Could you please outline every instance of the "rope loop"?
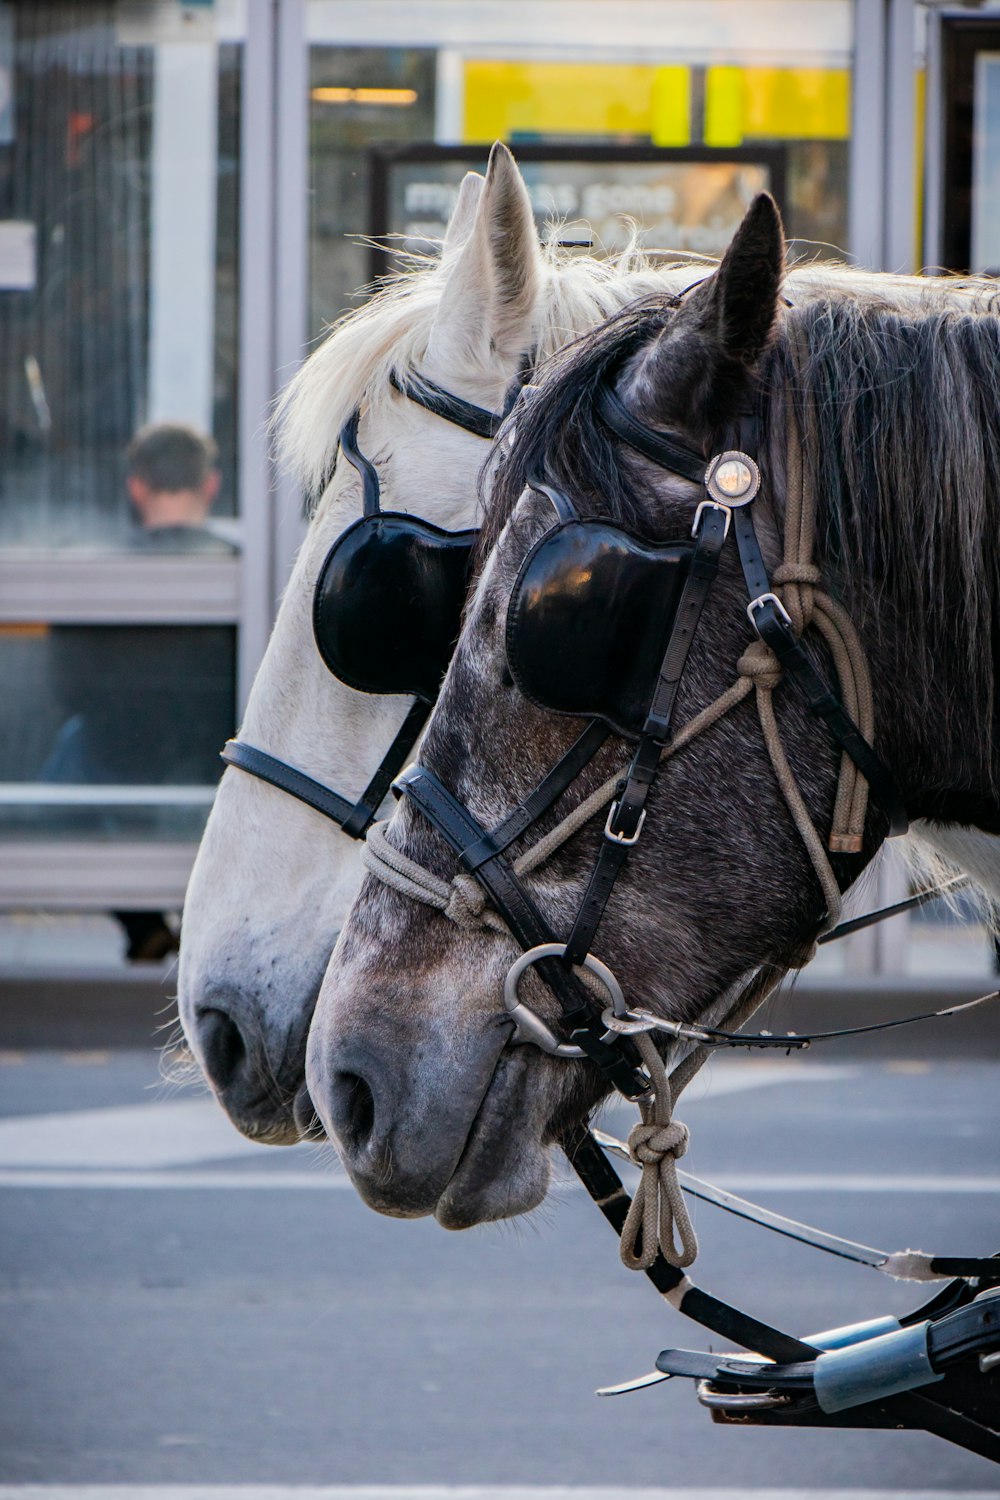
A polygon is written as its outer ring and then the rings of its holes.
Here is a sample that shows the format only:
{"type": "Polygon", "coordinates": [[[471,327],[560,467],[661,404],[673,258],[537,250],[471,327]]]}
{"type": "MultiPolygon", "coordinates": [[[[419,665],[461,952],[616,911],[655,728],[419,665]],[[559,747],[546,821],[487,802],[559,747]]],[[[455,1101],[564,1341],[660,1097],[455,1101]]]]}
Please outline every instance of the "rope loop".
{"type": "Polygon", "coordinates": [[[451,880],[449,898],[443,909],[443,914],[459,927],[468,929],[483,927],[487,903],[485,893],[470,875],[458,874],[451,880]]]}
{"type": "Polygon", "coordinates": [[[758,687],[766,691],[774,690],[781,678],[782,673],[776,657],[770,647],[761,640],[757,640],[750,643],[737,662],[737,671],[740,676],[749,679],[758,687]]]}
{"type": "Polygon", "coordinates": [[[820,584],[822,580],[821,570],[816,565],[802,562],[795,563],[786,562],[779,565],[775,570],[773,576],[773,582],[780,586],[786,584],[796,584],[808,586],[815,586],[820,584]]]}
{"type": "Polygon", "coordinates": [[[631,1159],[636,1166],[643,1167],[648,1165],[658,1167],[664,1158],[669,1157],[676,1161],[686,1154],[690,1138],[689,1128],[680,1121],[672,1120],[665,1125],[638,1122],[630,1131],[627,1143],[631,1159]]]}
{"type": "Polygon", "coordinates": [[[640,1106],[644,1119],[634,1126],[627,1139],[630,1156],[643,1174],[629,1208],[620,1238],[620,1257],[628,1269],[646,1270],[653,1264],[658,1252],[672,1265],[683,1269],[696,1259],[699,1246],[677,1175],[677,1160],[687,1152],[690,1131],[683,1123],[671,1119],[672,1097],[665,1065],[650,1035],[641,1033],[634,1039],[650,1078],[652,1098],[640,1106]]]}

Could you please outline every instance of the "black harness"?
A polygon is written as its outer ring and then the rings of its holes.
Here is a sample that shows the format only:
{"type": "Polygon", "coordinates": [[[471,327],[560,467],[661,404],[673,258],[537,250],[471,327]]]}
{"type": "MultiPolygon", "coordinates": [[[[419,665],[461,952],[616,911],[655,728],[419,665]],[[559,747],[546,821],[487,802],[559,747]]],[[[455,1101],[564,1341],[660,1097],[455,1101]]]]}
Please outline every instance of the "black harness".
{"type": "MultiPolygon", "coordinates": [[[[529,484],[551,502],[557,520],[525,557],[509,600],[506,638],[509,670],[524,695],[549,710],[591,718],[585,730],[530,795],[494,829],[487,831],[430,770],[414,764],[393,785],[419,809],[477,881],[524,951],[509,979],[533,963],[560,1004],[569,1039],[560,1040],[522,1004],[508,1005],[517,1025],[514,1040],[530,1041],[557,1056],[587,1056],[611,1085],[633,1100],[650,1086],[629,1036],[609,1028],[610,1009],[600,1013],[572,967],[581,965],[608,974],[588,951],[618,876],[644,828],[647,799],[669,736],[678,685],[730,530],[734,532],[748,596],[748,617],[817,718],[860,769],[887,818],[891,836],[906,832],[907,815],[893,777],[805,653],[770,582],[753,524],[752,503],[760,487],[754,419],[741,422],[736,445],[708,461],[678,440],[640,424],[608,389],[597,403],[601,417],[618,437],[664,469],[705,486],[688,541],[657,546],[607,523],[580,518],[568,497],[538,476],[529,484]],[[568,939],[559,942],[507,856],[507,849],[557,801],[614,731],[636,743],[606,824],[600,850],[568,939]],[[636,639],[659,667],[645,675],[636,639]],[[629,611],[636,600],[644,601],[639,628],[629,611]],[[596,609],[585,607],[591,581],[596,609]]],[[[685,1374],[702,1382],[699,1396],[721,1420],[921,1428],[1000,1462],[996,1398],[967,1371],[970,1351],[995,1350],[1000,1339],[1000,1260],[986,1257],[929,1259],[939,1274],[957,1278],[909,1317],[797,1339],[704,1292],[659,1253],[645,1272],[659,1292],[703,1327],[767,1359],[757,1363],[665,1350],[653,1379],[685,1374]]],[[[560,1142],[584,1185],[620,1238],[631,1199],[591,1130],[581,1123],[560,1142]]],[[[880,1254],[783,1219],[688,1178],[687,1190],[824,1250],[872,1265],[880,1254]]],[[[711,1029],[695,1038],[710,1044],[754,1040],[711,1029]]]]}
{"type": "MultiPolygon", "coordinates": [[[[388,750],[359,798],[354,802],[303,771],[238,738],[228,741],[220,755],[225,762],[286,792],[337,824],[351,839],[362,840],[422,732],[454,648],[469,587],[472,556],[478,530],[446,531],[418,516],[381,509],[379,472],[358,446],[359,410],[355,410],[340,431],[339,452],[362,478],[363,514],[334,541],[320,572],[313,598],[313,631],[319,655],[335,677],[356,690],[379,695],[412,695],[414,700],[388,750]]],[[[487,410],[451,393],[417,372],[391,375],[392,386],[417,405],[484,440],[494,438],[509,413],[531,368],[527,355],[501,412],[487,410]]],[[[333,475],[331,470],[320,487],[324,491],[333,475]]]]}

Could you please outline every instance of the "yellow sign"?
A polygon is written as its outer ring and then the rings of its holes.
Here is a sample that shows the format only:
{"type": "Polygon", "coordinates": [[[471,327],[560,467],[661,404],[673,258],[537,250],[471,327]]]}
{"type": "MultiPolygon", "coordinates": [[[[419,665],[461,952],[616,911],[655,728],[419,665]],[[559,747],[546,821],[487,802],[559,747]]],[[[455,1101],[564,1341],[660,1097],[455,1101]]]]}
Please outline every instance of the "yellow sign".
{"type": "MultiPolygon", "coordinates": [[[[683,146],[692,143],[690,66],[535,62],[471,59],[465,63],[464,139],[479,142],[529,136],[640,136],[660,146],[683,146]]],[[[850,74],[844,69],[709,66],[705,71],[704,144],[721,147],[735,146],[749,140],[848,139],[850,131],[850,74]]]]}

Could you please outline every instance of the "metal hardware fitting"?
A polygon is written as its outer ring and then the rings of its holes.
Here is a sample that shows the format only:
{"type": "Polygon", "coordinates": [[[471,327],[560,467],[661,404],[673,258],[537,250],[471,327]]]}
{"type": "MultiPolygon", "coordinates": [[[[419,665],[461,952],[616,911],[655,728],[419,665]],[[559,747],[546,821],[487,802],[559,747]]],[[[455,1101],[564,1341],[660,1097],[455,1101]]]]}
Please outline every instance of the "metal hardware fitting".
{"type": "MultiPolygon", "coordinates": [[[[523,973],[534,964],[545,958],[560,958],[564,956],[568,945],[560,943],[547,943],[535,947],[522,954],[509,969],[504,984],[504,1002],[506,1010],[517,1025],[511,1042],[516,1045],[533,1044],[551,1055],[566,1058],[581,1058],[585,1056],[584,1050],[575,1044],[560,1042],[546,1023],[518,999],[518,984],[523,973]]],[[[625,1009],[624,996],[616,977],[606,965],[588,953],[583,959],[582,966],[597,976],[605,986],[612,998],[612,1007],[625,1009]]],[[[600,1040],[607,1041],[613,1037],[609,1030],[600,1040]]]]}
{"type": "Polygon", "coordinates": [[[754,459],[740,450],[728,450],[714,457],[709,464],[705,476],[705,486],[711,498],[726,507],[741,506],[750,503],[760,490],[761,478],[759,469],[754,459]]]}
{"type": "Polygon", "coordinates": [[[661,1018],[645,1010],[613,1006],[606,1009],[602,1016],[602,1020],[609,1030],[627,1035],[653,1031],[661,1031],[679,1039],[701,1043],[711,1043],[714,1039],[711,1034],[691,1024],[661,1018]]]}
{"type": "Polygon", "coordinates": [[[702,1380],[696,1384],[696,1396],[700,1404],[709,1409],[727,1411],[736,1413],[740,1412],[774,1408],[789,1405],[792,1399],[789,1395],[765,1392],[755,1393],[727,1393],[716,1391],[708,1380],[702,1380]]]}
{"type": "Polygon", "coordinates": [[[785,624],[791,627],[793,621],[778,596],[772,592],[767,592],[754,599],[747,605],[746,612],[751,624],[757,629],[755,613],[766,604],[772,604],[785,624]]]}
{"type": "Polygon", "coordinates": [[[691,536],[697,536],[698,529],[702,513],[707,509],[724,512],[724,540],[728,537],[732,516],[732,510],[730,505],[721,503],[713,499],[700,501],[694,514],[691,531],[691,536]]]}
{"type": "Polygon", "coordinates": [[[646,819],[646,808],[641,811],[638,823],[633,834],[629,836],[614,832],[611,827],[619,807],[619,802],[615,801],[612,805],[607,818],[604,831],[604,836],[611,841],[627,846],[632,846],[637,843],[646,819]]]}

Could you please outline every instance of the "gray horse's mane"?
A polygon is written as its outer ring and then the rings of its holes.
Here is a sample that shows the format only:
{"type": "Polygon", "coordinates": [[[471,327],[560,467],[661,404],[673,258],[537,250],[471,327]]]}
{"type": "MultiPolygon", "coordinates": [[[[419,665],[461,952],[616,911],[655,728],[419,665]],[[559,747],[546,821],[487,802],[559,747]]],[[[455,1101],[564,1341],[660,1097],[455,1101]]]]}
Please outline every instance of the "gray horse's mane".
{"type": "MultiPolygon", "coordinates": [[[[982,706],[984,732],[990,732],[994,695],[994,642],[1000,642],[1000,300],[995,281],[906,278],[810,269],[791,273],[785,283],[790,302],[758,373],[764,391],[793,389],[807,429],[819,504],[818,558],[853,608],[872,611],[890,583],[898,616],[886,626],[905,635],[907,657],[925,682],[946,638],[954,654],[952,682],[963,682],[982,706]],[[792,369],[789,334],[794,331],[798,355],[792,369]]],[[[635,465],[595,412],[596,393],[630,356],[648,344],[674,314],[674,300],[658,296],[629,307],[561,355],[499,462],[487,514],[483,548],[492,546],[516,505],[529,473],[547,472],[583,509],[658,534],[656,483],[635,465]]],[[[772,419],[764,437],[770,472],[782,474],[787,438],[782,404],[766,403],[772,419]]]]}
{"type": "MultiPolygon", "coordinates": [[[[994,284],[968,302],[930,295],[925,308],[901,309],[889,296],[809,300],[788,315],[797,339],[793,366],[787,337],[781,337],[765,363],[764,382],[792,385],[800,414],[819,503],[817,557],[855,614],[874,634],[892,634],[905,654],[908,680],[927,691],[932,681],[955,684],[976,703],[985,742],[973,748],[977,762],[992,764],[995,676],[1000,639],[1000,331],[994,284]]],[[[944,731],[949,721],[948,704],[915,701],[914,711],[936,715],[944,731]]],[[[774,464],[787,441],[777,422],[767,436],[774,464]]]]}

